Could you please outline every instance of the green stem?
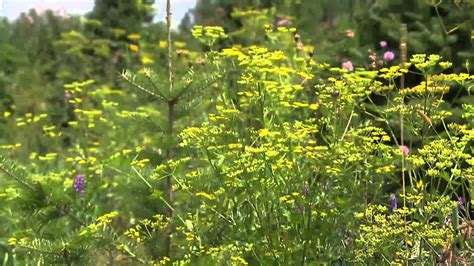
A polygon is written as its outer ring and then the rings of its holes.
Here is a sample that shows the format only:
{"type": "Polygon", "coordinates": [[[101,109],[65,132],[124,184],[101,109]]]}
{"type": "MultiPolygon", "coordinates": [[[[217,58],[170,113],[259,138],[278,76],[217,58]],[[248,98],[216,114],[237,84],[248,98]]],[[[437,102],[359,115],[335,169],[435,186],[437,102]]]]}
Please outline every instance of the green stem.
{"type": "MultiPolygon", "coordinates": [[[[171,250],[172,220],[174,214],[173,201],[173,177],[168,175],[166,184],[167,190],[167,201],[169,205],[167,215],[170,221],[165,231],[165,253],[168,258],[172,258],[170,254],[171,250]]],[[[171,29],[171,19],[172,15],[171,8],[171,1],[167,0],[166,11],[167,32],[168,52],[168,79],[169,93],[171,94],[173,90],[173,77],[172,54],[171,29]]],[[[167,135],[169,140],[171,140],[173,133],[173,128],[175,119],[174,114],[174,109],[176,102],[175,100],[168,100],[168,128],[167,135]]],[[[166,150],[166,157],[169,161],[172,157],[172,147],[168,146],[166,150]]]]}
{"type": "MultiPolygon", "coordinates": [[[[174,214],[173,201],[174,194],[173,187],[173,178],[171,174],[166,178],[167,196],[167,201],[169,205],[167,214],[170,221],[172,220],[174,214]]],[[[167,136],[170,141],[172,137],[175,118],[174,117],[174,106],[175,104],[173,100],[168,103],[168,129],[167,136]]],[[[165,231],[165,245],[166,253],[165,251],[166,256],[170,258],[171,243],[172,225],[171,221],[165,231]]],[[[167,160],[171,159],[173,155],[172,154],[173,151],[171,147],[166,147],[166,156],[167,160]]]]}

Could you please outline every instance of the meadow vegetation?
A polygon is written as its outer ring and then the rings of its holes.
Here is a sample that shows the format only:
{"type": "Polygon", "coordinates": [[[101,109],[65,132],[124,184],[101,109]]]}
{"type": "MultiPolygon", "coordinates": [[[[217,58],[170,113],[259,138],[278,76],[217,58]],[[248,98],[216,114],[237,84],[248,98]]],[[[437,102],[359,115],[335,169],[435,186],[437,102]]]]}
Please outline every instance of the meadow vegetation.
{"type": "Polygon", "coordinates": [[[185,17],[178,30],[171,31],[169,23],[151,23],[153,8],[144,1],[117,1],[118,8],[98,0],[95,8],[87,17],[63,17],[50,11],[40,14],[32,10],[13,22],[0,22],[0,93],[2,97],[0,128],[0,265],[305,265],[474,263],[472,206],[474,191],[474,128],[472,23],[474,6],[464,1],[413,1],[418,14],[390,10],[405,1],[353,1],[351,5],[331,1],[276,1],[273,6],[265,1],[235,1],[229,10],[228,1],[200,1],[194,10],[195,26],[185,17]],[[323,7],[330,13],[331,19],[315,11],[313,18],[304,11],[323,7]],[[125,20],[108,16],[107,7],[125,20]],[[380,14],[391,11],[391,21],[380,14]]]}

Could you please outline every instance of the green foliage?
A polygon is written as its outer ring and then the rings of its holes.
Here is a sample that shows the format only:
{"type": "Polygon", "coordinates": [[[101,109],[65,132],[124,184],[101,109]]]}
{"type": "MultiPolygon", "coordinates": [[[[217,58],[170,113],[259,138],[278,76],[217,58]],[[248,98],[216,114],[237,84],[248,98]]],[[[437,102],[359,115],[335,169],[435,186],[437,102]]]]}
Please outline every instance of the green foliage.
{"type": "MultiPolygon", "coordinates": [[[[50,12],[40,15],[30,12],[34,24],[26,16],[10,25],[6,22],[0,25],[0,44],[7,52],[0,52],[1,78],[7,97],[2,112],[0,173],[0,257],[2,264],[75,265],[108,264],[159,265],[390,264],[472,263],[472,196],[474,192],[474,133],[472,97],[473,77],[466,66],[444,54],[414,54],[404,66],[389,60],[364,66],[354,59],[354,67],[340,67],[338,60],[322,61],[334,55],[304,37],[309,19],[305,12],[327,6],[332,11],[340,1],[283,1],[272,6],[266,1],[243,1],[233,11],[229,1],[216,1],[215,5],[223,5],[233,24],[222,22],[227,28],[207,25],[188,27],[195,40],[173,33],[173,43],[166,42],[164,24],[141,25],[149,20],[149,5],[142,1],[99,1],[88,19],[60,18],[50,12]],[[302,16],[290,19],[303,29],[277,23],[285,12],[302,16]],[[39,38],[25,42],[14,40],[14,33],[24,37],[31,33],[39,38]],[[126,21],[107,14],[136,13],[126,21]],[[36,58],[29,51],[45,51],[36,58]],[[401,77],[411,82],[400,86],[401,77]]],[[[338,37],[344,59],[361,57],[369,42],[358,28],[367,26],[359,22],[353,30],[338,37]]],[[[356,12],[344,5],[340,12],[354,16],[337,19],[343,33],[357,18],[365,1],[353,1],[356,12]]],[[[396,3],[379,1],[368,11],[393,31],[400,25],[387,23],[378,11],[394,8],[396,3]]],[[[413,30],[409,38],[427,41],[413,30]]],[[[202,0],[195,12],[207,12],[202,0]]],[[[459,10],[470,7],[456,1],[459,10]]],[[[456,21],[449,11],[444,18],[456,21]]],[[[397,39],[395,32],[382,35],[397,39]]],[[[437,8],[449,10],[442,2],[437,8]]]]}
{"type": "Polygon", "coordinates": [[[403,263],[403,261],[408,261],[424,263],[431,263],[445,245],[453,240],[454,236],[452,228],[443,224],[445,218],[449,216],[453,209],[457,212],[457,204],[450,201],[448,197],[443,197],[435,199],[427,199],[420,195],[411,195],[407,194],[407,203],[414,207],[406,207],[396,210],[389,214],[387,207],[379,205],[369,207],[364,213],[359,216],[364,221],[360,228],[360,233],[359,237],[355,242],[359,247],[355,250],[356,257],[360,262],[379,261],[383,260],[386,263],[403,263]],[[422,207],[416,206],[422,203],[422,207]]]}
{"type": "Polygon", "coordinates": [[[153,6],[154,1],[146,0],[135,0],[131,1],[115,0],[96,0],[93,11],[88,14],[88,18],[98,20],[105,26],[109,28],[118,28],[126,30],[128,32],[137,32],[144,22],[150,23],[153,18],[153,6]]]}
{"type": "MultiPolygon", "coordinates": [[[[383,53],[386,49],[394,51],[399,57],[400,23],[406,23],[409,29],[408,42],[408,49],[411,54],[421,53],[432,54],[438,54],[454,63],[459,72],[467,60],[473,61],[472,44],[473,17],[474,7],[470,1],[449,1],[445,0],[435,1],[416,0],[378,1],[355,0],[349,1],[342,0],[294,1],[208,1],[200,0],[192,11],[197,24],[210,25],[220,25],[230,31],[240,32],[260,36],[255,25],[266,19],[271,24],[275,23],[281,26],[290,26],[298,28],[304,42],[309,42],[317,46],[320,52],[315,55],[320,61],[332,64],[339,63],[349,60],[360,66],[365,66],[371,63],[368,59],[372,52],[383,53]],[[242,11],[252,13],[256,9],[266,9],[267,18],[255,16],[253,23],[249,23],[240,16],[234,16],[242,11]],[[388,41],[388,47],[384,49],[379,46],[381,40],[388,41]]],[[[378,59],[384,59],[379,54],[378,59]]],[[[240,39],[241,44],[246,42],[240,39]]]]}

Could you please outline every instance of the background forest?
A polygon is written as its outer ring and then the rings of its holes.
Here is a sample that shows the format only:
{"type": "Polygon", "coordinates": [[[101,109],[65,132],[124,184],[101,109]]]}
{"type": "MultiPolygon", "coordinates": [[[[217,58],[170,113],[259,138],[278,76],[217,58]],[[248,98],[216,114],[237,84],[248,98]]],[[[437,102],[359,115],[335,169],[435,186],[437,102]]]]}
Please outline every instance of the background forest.
{"type": "MultiPolygon", "coordinates": [[[[15,20],[0,20],[0,265],[305,265],[474,263],[473,219],[474,169],[474,81],[474,3],[468,0],[199,0],[178,25],[153,20],[155,13],[168,11],[153,9],[154,0],[96,0],[94,9],[83,17],[31,9],[15,20]]],[[[171,12],[177,3],[168,0],[171,12]]]]}

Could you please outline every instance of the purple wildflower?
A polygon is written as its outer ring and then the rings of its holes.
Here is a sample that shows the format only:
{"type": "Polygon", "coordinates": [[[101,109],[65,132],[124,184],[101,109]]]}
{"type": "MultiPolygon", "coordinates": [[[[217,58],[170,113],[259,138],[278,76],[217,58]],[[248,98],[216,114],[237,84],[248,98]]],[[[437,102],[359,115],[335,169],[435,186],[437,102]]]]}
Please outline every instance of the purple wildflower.
{"type": "Polygon", "coordinates": [[[385,40],[383,40],[379,42],[380,47],[382,48],[386,48],[388,44],[387,43],[385,40]]]}
{"type": "Polygon", "coordinates": [[[83,175],[77,175],[74,181],[73,186],[74,190],[79,193],[84,194],[85,192],[85,188],[84,190],[85,184],[85,179],[83,175]]]}
{"type": "Polygon", "coordinates": [[[342,63],[342,68],[347,70],[349,71],[353,71],[354,67],[353,69],[353,65],[351,61],[346,61],[342,63]]]}
{"type": "Polygon", "coordinates": [[[409,152],[409,148],[406,146],[403,145],[399,147],[400,151],[406,156],[408,156],[409,152]]]}
{"type": "Polygon", "coordinates": [[[395,194],[391,194],[391,206],[392,212],[396,210],[397,208],[397,199],[395,194]]]}
{"type": "Polygon", "coordinates": [[[385,51],[383,58],[384,56],[384,60],[388,62],[388,61],[392,61],[395,57],[395,54],[391,51],[387,51],[386,53],[385,51]]]}
{"type": "Polygon", "coordinates": [[[463,208],[466,203],[465,200],[466,199],[462,196],[460,196],[459,199],[459,207],[462,208],[463,208]]]}
{"type": "Polygon", "coordinates": [[[305,183],[302,190],[302,194],[303,196],[307,196],[309,193],[309,187],[307,183],[305,183]]]}

